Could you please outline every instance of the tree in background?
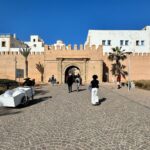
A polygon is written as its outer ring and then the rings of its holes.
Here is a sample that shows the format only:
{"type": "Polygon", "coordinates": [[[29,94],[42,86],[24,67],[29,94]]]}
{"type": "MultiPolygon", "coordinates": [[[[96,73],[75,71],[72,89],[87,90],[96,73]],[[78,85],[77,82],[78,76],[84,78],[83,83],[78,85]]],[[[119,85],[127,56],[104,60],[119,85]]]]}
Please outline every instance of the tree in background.
{"type": "Polygon", "coordinates": [[[22,48],[19,50],[22,56],[24,56],[25,60],[25,78],[28,78],[28,57],[30,53],[31,49],[26,45],[26,47],[24,48],[22,48]]]}
{"type": "Polygon", "coordinates": [[[113,62],[115,63],[112,64],[111,73],[112,71],[112,75],[114,75],[117,79],[118,88],[120,88],[121,76],[124,78],[127,77],[125,76],[129,74],[127,73],[129,72],[125,71],[126,66],[121,64],[121,61],[124,61],[127,57],[125,51],[126,50],[121,50],[121,46],[120,48],[118,47],[114,47],[116,48],[112,48],[112,52],[109,53],[108,59],[113,62]]]}
{"type": "Polygon", "coordinates": [[[40,63],[36,64],[36,69],[40,72],[41,76],[41,82],[43,82],[44,69],[44,65],[39,62],[40,63]]]}

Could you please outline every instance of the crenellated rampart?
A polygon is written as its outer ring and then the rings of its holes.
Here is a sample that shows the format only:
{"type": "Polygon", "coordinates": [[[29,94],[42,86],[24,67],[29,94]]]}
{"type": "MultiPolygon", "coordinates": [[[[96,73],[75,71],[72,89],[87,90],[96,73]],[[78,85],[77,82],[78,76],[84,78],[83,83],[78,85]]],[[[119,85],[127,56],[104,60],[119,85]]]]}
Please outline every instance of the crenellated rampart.
{"type": "MultiPolygon", "coordinates": [[[[95,45],[91,46],[86,45],[72,45],[68,44],[70,45],[57,46],[45,45],[45,51],[43,52],[31,52],[28,58],[29,68],[29,77],[37,79],[35,80],[39,82],[41,78],[39,73],[36,68],[36,64],[41,63],[45,65],[44,81],[47,82],[49,77],[53,74],[57,77],[58,79],[60,75],[60,71],[64,71],[65,70],[61,70],[58,66],[61,61],[62,67],[66,68],[64,67],[71,65],[74,65],[82,67],[80,68],[84,73],[85,69],[87,74],[86,77],[89,81],[91,78],[92,73],[96,72],[100,67],[99,66],[100,62],[103,62],[103,74],[101,77],[105,76],[105,71],[104,67],[106,67],[108,71],[109,77],[109,81],[112,81],[111,71],[111,66],[112,62],[109,61],[108,58],[109,53],[105,53],[103,52],[103,48],[102,46],[96,47],[95,45]],[[95,72],[94,70],[95,67],[95,72]]],[[[128,70],[129,64],[129,59],[130,61],[130,76],[131,80],[148,79],[150,79],[150,70],[149,72],[150,64],[150,53],[133,53],[129,55],[127,55],[127,59],[123,62],[126,66],[126,70],[128,70]]],[[[4,78],[15,79],[15,73],[16,75],[15,69],[25,69],[25,61],[24,57],[19,53],[21,52],[11,52],[6,51],[4,52],[0,52],[0,61],[1,59],[0,68],[0,78],[4,78]]],[[[64,75],[64,72],[61,73],[64,75]]]]}

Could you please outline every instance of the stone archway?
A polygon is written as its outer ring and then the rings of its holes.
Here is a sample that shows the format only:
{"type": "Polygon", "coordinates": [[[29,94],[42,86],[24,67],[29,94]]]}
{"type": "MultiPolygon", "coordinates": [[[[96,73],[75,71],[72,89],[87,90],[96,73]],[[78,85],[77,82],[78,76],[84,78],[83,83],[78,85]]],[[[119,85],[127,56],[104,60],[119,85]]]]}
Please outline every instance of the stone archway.
{"type": "Polygon", "coordinates": [[[75,68],[80,71],[80,75],[82,82],[82,83],[86,83],[87,79],[87,66],[86,61],[87,63],[88,58],[57,58],[58,62],[57,66],[58,65],[57,69],[58,67],[58,81],[60,81],[60,83],[65,83],[66,77],[66,75],[69,69],[70,70],[71,68],[75,68]]]}
{"type": "Polygon", "coordinates": [[[64,77],[64,84],[65,82],[66,84],[67,78],[70,72],[73,76],[79,75],[77,74],[81,74],[80,70],[77,66],[71,65],[72,66],[68,66],[65,70],[64,77]]]}

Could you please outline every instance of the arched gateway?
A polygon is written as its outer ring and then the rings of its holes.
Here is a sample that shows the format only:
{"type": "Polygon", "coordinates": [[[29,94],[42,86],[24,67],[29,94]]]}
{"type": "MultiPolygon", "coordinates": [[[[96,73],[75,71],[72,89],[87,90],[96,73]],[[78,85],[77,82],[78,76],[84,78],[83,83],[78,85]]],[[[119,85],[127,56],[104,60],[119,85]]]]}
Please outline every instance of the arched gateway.
{"type": "Polygon", "coordinates": [[[64,82],[66,83],[69,73],[70,73],[75,76],[79,74],[80,76],[81,72],[80,74],[80,69],[78,67],[74,66],[70,66],[66,68],[65,73],[64,82]]]}
{"type": "Polygon", "coordinates": [[[72,49],[72,48],[68,46],[69,47],[63,47],[62,49],[58,48],[50,47],[44,48],[46,49],[44,55],[44,62],[45,68],[44,77],[45,81],[48,81],[49,77],[51,77],[53,74],[58,82],[61,84],[66,82],[66,78],[68,74],[70,71],[75,73],[75,74],[79,73],[82,79],[82,84],[87,83],[87,84],[91,81],[92,77],[93,74],[97,74],[99,78],[100,81],[102,81],[103,73],[103,62],[101,58],[102,54],[102,48],[100,47],[96,49],[97,48],[91,47],[93,48],[87,47],[84,49],[79,49],[79,50],[76,48],[72,49]]]}

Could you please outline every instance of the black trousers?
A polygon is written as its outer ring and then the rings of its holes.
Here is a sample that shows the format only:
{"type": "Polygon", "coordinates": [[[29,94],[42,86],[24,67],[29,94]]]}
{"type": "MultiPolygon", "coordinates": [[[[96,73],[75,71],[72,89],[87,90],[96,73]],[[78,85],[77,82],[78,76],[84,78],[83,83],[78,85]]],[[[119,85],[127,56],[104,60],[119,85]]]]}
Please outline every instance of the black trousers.
{"type": "Polygon", "coordinates": [[[68,92],[72,92],[72,85],[69,85],[68,83],[68,92]]]}

